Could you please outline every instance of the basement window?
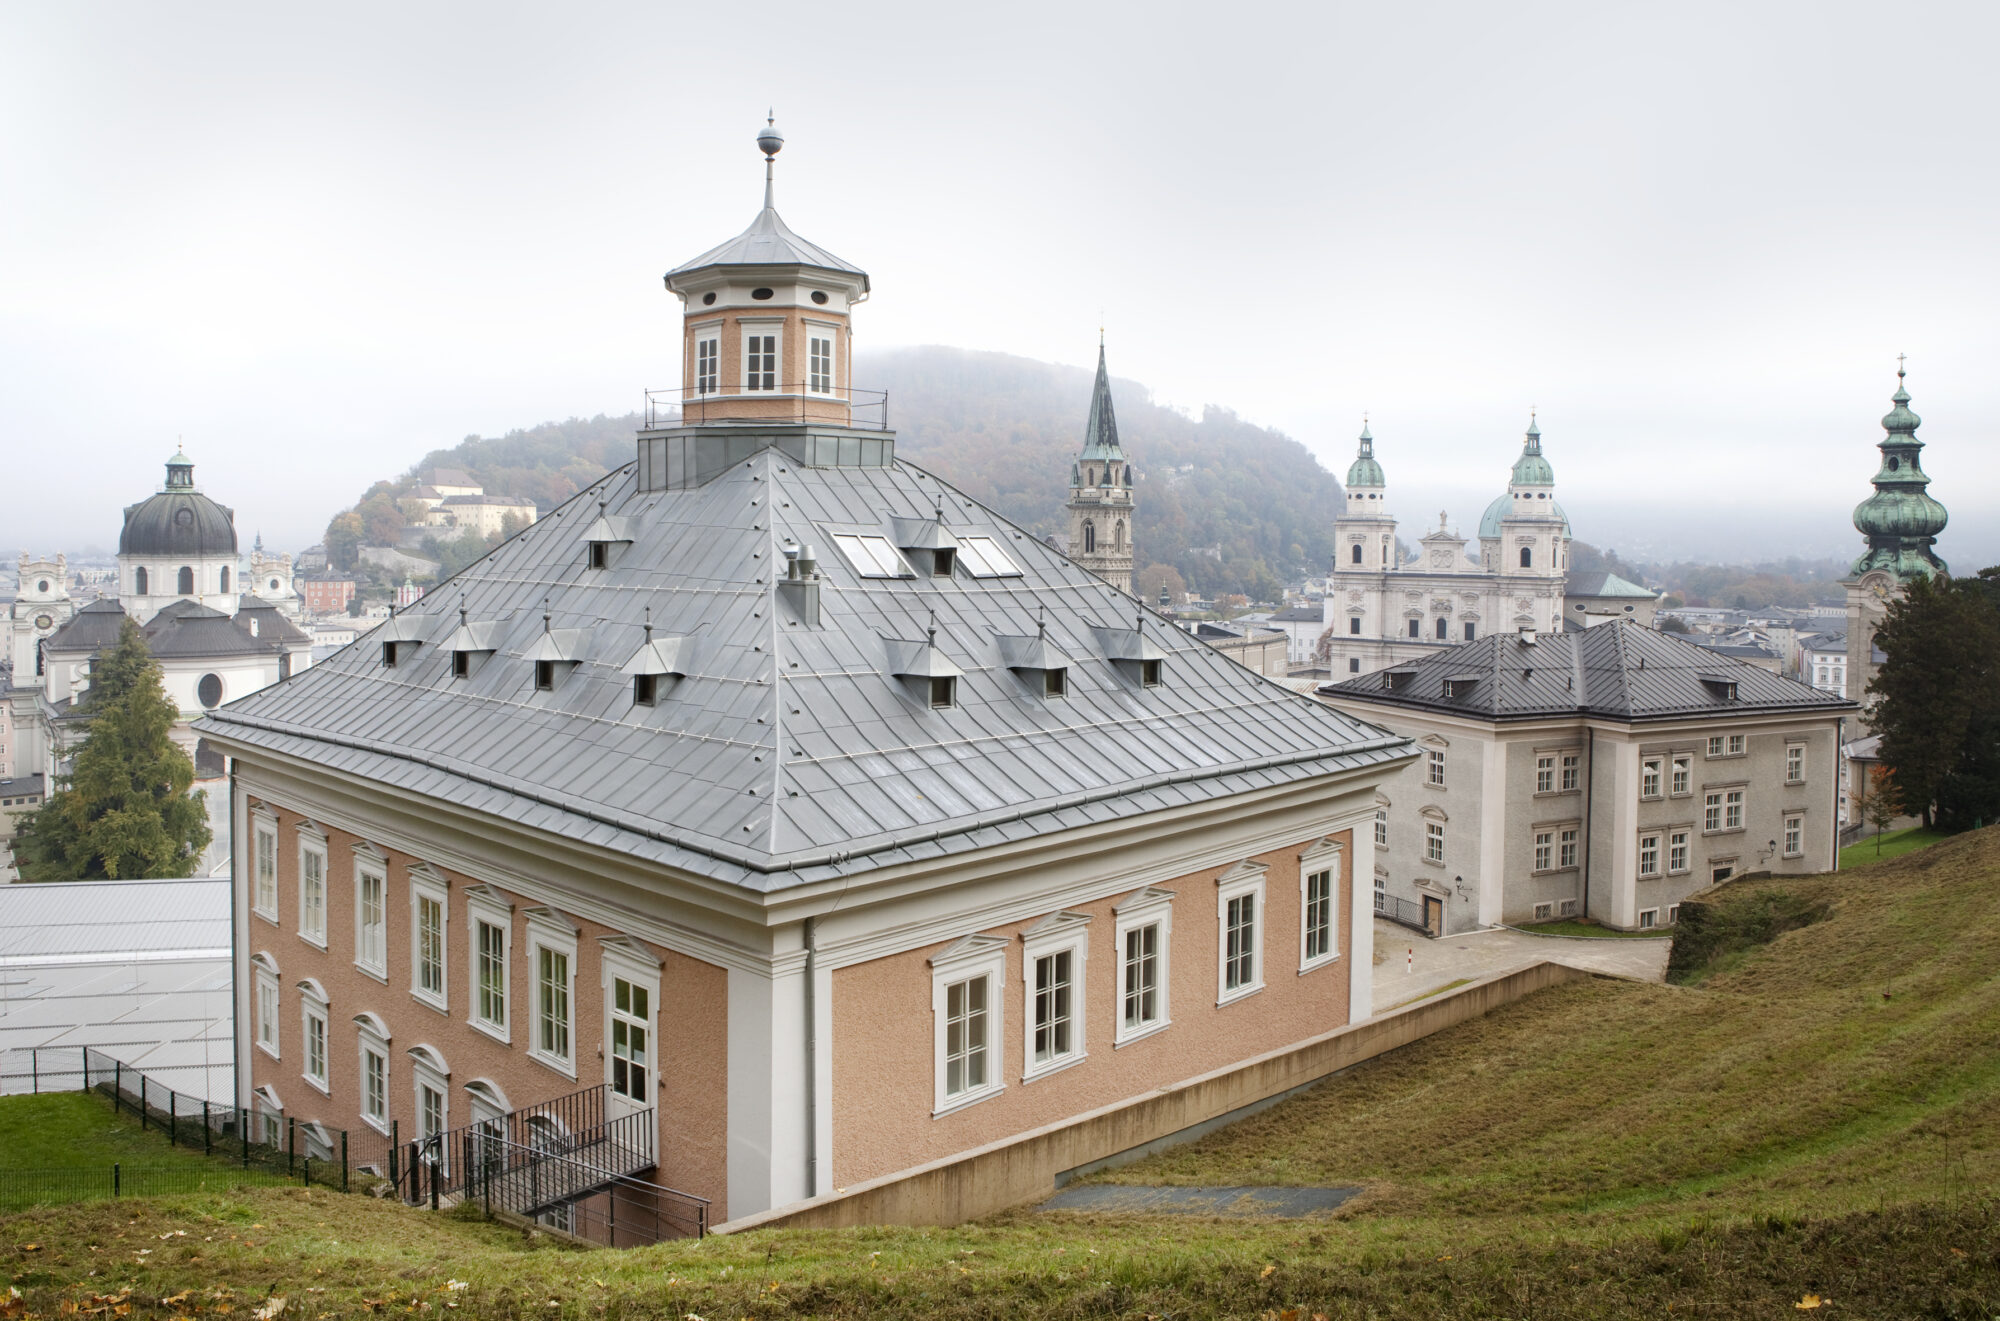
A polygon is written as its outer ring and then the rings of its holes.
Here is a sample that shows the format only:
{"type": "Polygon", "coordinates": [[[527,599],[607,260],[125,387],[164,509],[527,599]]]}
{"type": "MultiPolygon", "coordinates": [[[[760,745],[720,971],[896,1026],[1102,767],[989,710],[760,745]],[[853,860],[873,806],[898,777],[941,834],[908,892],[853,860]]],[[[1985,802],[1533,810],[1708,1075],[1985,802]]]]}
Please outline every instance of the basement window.
{"type": "Polygon", "coordinates": [[[1145,688],[1155,688],[1161,685],[1161,662],[1157,660],[1145,660],[1140,662],[1141,685],[1145,688]]]}
{"type": "Polygon", "coordinates": [[[1044,696],[1048,698],[1061,698],[1066,696],[1067,687],[1066,680],[1066,669],[1058,668],[1044,671],[1044,696]]]}
{"type": "Polygon", "coordinates": [[[955,707],[956,676],[934,676],[929,679],[929,706],[933,709],[949,709],[955,707]]]}
{"type": "Polygon", "coordinates": [[[633,700],[635,705],[651,707],[657,705],[658,685],[658,675],[650,674],[634,675],[633,700]]]}

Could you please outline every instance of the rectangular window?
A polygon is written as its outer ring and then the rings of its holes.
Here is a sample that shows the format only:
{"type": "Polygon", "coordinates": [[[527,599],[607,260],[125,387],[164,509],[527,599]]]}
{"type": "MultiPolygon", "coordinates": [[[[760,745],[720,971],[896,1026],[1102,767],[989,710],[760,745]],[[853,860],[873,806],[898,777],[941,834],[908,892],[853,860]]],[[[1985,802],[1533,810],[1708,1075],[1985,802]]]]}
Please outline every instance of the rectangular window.
{"type": "Polygon", "coordinates": [[[380,872],[357,869],[356,894],[356,964],[378,975],[386,975],[385,892],[387,878],[380,872]]]}
{"type": "Polygon", "coordinates": [[[442,1092],[426,1083],[419,1085],[419,1138],[424,1140],[444,1132],[445,1099],[442,1092]]]}
{"type": "Polygon", "coordinates": [[[1444,849],[1445,837],[1444,826],[1437,822],[1427,822],[1426,860],[1441,864],[1444,860],[1444,849]]]}
{"type": "Polygon", "coordinates": [[[929,706],[933,709],[949,709],[955,706],[955,688],[956,678],[952,676],[932,676],[929,681],[929,706]]]}
{"type": "Polygon", "coordinates": [[[772,391],[778,389],[777,368],[776,336],[769,334],[752,334],[745,338],[745,389],[749,391],[772,391]]]}
{"type": "Polygon", "coordinates": [[[651,707],[657,704],[659,675],[649,674],[634,675],[633,701],[634,705],[651,707]]]}
{"type": "Polygon", "coordinates": [[[1651,758],[1642,762],[1642,776],[1641,795],[1645,798],[1656,798],[1661,796],[1662,788],[1662,761],[1658,758],[1651,758]]]}
{"type": "Polygon", "coordinates": [[[1786,751],[1786,779],[1788,783],[1802,783],[1805,778],[1805,746],[1801,744],[1788,744],[1786,751]]]}
{"type": "Polygon", "coordinates": [[[258,912],[274,921],[277,920],[278,888],[276,859],[277,839],[276,830],[260,827],[255,830],[255,906],[258,912]]]}
{"type": "Polygon", "coordinates": [[[364,1046],[362,1050],[362,1112],[364,1117],[378,1126],[387,1125],[387,1060],[385,1055],[372,1047],[364,1046]]]}
{"type": "Polygon", "coordinates": [[[1579,786],[1581,754],[1567,753],[1561,756],[1561,788],[1563,792],[1575,792],[1579,786]]]}
{"type": "Polygon", "coordinates": [[[1669,837],[1669,848],[1668,869],[1671,874],[1681,874],[1689,871],[1689,832],[1684,830],[1672,831],[1669,837]]]}
{"type": "Polygon", "coordinates": [[[1251,893],[1228,899],[1226,907],[1224,990],[1237,990],[1253,985],[1255,981],[1256,896],[1251,893]]]}
{"type": "Polygon", "coordinates": [[[1554,840],[1552,831],[1541,831],[1534,834],[1533,871],[1546,871],[1552,869],[1554,840]]]}
{"type": "Polygon", "coordinates": [[[478,992],[476,1009],[480,1023],[503,1030],[506,1026],[507,974],[506,964],[507,934],[506,928],[480,920],[476,925],[478,992]]]}
{"type": "Polygon", "coordinates": [[[544,947],[540,949],[537,965],[537,1048],[543,1054],[564,1062],[570,1060],[570,1007],[569,958],[564,952],[544,947]]]}
{"type": "Polygon", "coordinates": [[[948,986],[946,994],[944,1093],[947,1098],[961,1096],[987,1086],[989,977],[979,976],[948,986]]]}
{"type": "Polygon", "coordinates": [[[1711,869],[1711,882],[1717,884],[1727,880],[1734,874],[1734,862],[1724,862],[1713,865],[1711,869]]]}
{"type": "Polygon", "coordinates": [[[1443,786],[1445,782],[1445,752],[1433,748],[1428,755],[1428,783],[1434,786],[1443,786]]]}
{"type": "Polygon", "coordinates": [[[1691,791],[1691,759],[1687,756],[1677,756],[1672,759],[1671,792],[1677,796],[1688,795],[1691,791]]]}
{"type": "Polygon", "coordinates": [[[1533,917],[1535,921],[1545,921],[1552,917],[1553,909],[1553,903],[1536,903],[1533,907],[1533,917]]]}
{"type": "Polygon", "coordinates": [[[1476,638],[1476,626],[1474,622],[1468,621],[1463,623],[1462,629],[1464,642],[1473,642],[1476,638]]]}
{"type": "Polygon", "coordinates": [[[260,973],[257,980],[257,1011],[256,1018],[257,1044],[276,1057],[279,1052],[278,1024],[279,1020],[279,985],[268,973],[260,973]]]}
{"type": "Polygon", "coordinates": [[[1725,738],[1720,735],[1707,737],[1705,755],[1712,758],[1724,755],[1725,738]]]}
{"type": "Polygon", "coordinates": [[[436,897],[420,894],[416,901],[416,927],[415,938],[417,973],[416,991],[428,998],[443,998],[445,982],[444,911],[441,902],[436,897]]]}
{"type": "Polygon", "coordinates": [[[1562,829],[1559,835],[1559,865],[1563,868],[1574,868],[1577,864],[1579,832],[1576,828],[1562,829]]]}
{"type": "Polygon", "coordinates": [[[1066,668],[1054,668],[1044,671],[1044,698],[1062,698],[1066,696],[1066,668]]]}
{"type": "Polygon", "coordinates": [[[1658,909],[1646,909],[1639,912],[1639,925],[1641,929],[1652,929],[1657,925],[1658,909]]]}
{"type": "Polygon", "coordinates": [[[304,1078],[324,1090],[327,1084],[327,1024],[324,1007],[308,1003],[304,1009],[305,1054],[304,1078]]]}
{"type": "Polygon", "coordinates": [[[1310,873],[1305,880],[1304,959],[1308,963],[1327,957],[1332,951],[1333,915],[1333,896],[1332,871],[1327,869],[1310,873]]]}
{"type": "Polygon", "coordinates": [[[648,1073],[649,989],[615,977],[612,1008],[611,1091],[641,1105],[648,1099],[648,1073]]]}
{"type": "Polygon", "coordinates": [[[1122,1028],[1128,1034],[1153,1025],[1160,1019],[1159,993],[1160,983],[1159,954],[1160,924],[1153,923],[1124,932],[1123,967],[1122,1028]]]}
{"type": "Polygon", "coordinates": [[[821,394],[833,393],[834,387],[834,342],[829,333],[815,333],[809,335],[809,388],[811,392],[821,394]]]}
{"type": "Polygon", "coordinates": [[[1408,620],[1408,636],[1415,638],[1420,635],[1420,621],[1415,618],[1408,620]]]}
{"type": "Polygon", "coordinates": [[[1744,791],[1739,789],[1726,791],[1724,820],[1726,829],[1741,829],[1744,825],[1744,791]]]}
{"type": "Polygon", "coordinates": [[[326,856],[322,848],[306,846],[301,848],[300,873],[300,936],[324,948],[326,941],[326,895],[325,878],[326,856]]]}
{"type": "Polygon", "coordinates": [[[1046,1065],[1072,1053],[1072,951],[1062,950],[1034,960],[1033,1043],[1032,1062],[1046,1065]]]}
{"type": "Polygon", "coordinates": [[[885,537],[875,535],[834,533],[831,537],[836,547],[853,566],[860,576],[866,578],[915,577],[914,572],[885,537]]]}
{"type": "Polygon", "coordinates": [[[1023,572],[993,538],[984,536],[960,536],[957,559],[974,578],[1022,576],[1023,572]]]}
{"type": "Polygon", "coordinates": [[[719,378],[719,340],[714,338],[702,338],[696,342],[696,394],[701,395],[717,393],[719,378]]]}
{"type": "Polygon", "coordinates": [[[1377,807],[1375,812],[1374,825],[1374,842],[1378,847],[1385,848],[1389,845],[1389,833],[1388,810],[1383,807],[1377,807]]]}
{"type": "Polygon", "coordinates": [[[1349,631],[1350,635],[1360,635],[1362,624],[1361,618],[1357,616],[1349,618],[1349,631]]]}
{"type": "Polygon", "coordinates": [[[1804,817],[1794,815],[1784,818],[1783,850],[1785,857],[1798,857],[1803,855],[1803,835],[1804,817]]]}
{"type": "Polygon", "coordinates": [[[1680,905],[1676,904],[1667,906],[1666,915],[1666,924],[1672,925],[1677,923],[1680,905]]]}
{"type": "Polygon", "coordinates": [[[1660,875],[1660,837],[1657,833],[1640,836],[1638,874],[1643,877],[1652,877],[1660,875]]]}
{"type": "Polygon", "coordinates": [[[1536,767],[1535,792],[1539,794],[1555,792],[1555,758],[1551,755],[1537,756],[1536,767]]]}
{"type": "Polygon", "coordinates": [[[1704,831],[1714,832],[1722,829],[1723,811],[1723,795],[1719,792],[1711,792],[1704,795],[1704,831]]]}
{"type": "Polygon", "coordinates": [[[1746,735],[1740,734],[1732,734],[1727,737],[1727,756],[1742,756],[1746,750],[1746,735]]]}

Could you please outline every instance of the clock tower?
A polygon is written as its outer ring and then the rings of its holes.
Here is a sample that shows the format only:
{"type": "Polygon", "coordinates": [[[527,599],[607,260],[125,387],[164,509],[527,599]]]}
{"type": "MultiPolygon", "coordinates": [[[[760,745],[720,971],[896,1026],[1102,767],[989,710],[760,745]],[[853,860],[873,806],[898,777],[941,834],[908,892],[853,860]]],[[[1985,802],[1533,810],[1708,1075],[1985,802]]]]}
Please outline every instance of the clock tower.
{"type": "Polygon", "coordinates": [[[1133,594],[1133,545],[1134,485],[1131,465],[1120,444],[1109,387],[1104,347],[1102,343],[1082,451],[1073,462],[1068,511],[1069,555],[1082,566],[1127,594],[1133,594]]]}

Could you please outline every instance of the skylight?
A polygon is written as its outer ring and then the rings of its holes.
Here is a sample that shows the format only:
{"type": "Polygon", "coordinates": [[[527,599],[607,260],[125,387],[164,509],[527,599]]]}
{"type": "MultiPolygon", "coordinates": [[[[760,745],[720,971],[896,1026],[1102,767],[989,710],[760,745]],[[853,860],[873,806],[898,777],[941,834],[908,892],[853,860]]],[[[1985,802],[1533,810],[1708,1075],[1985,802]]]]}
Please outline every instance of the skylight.
{"type": "Polygon", "coordinates": [[[1021,576],[1023,571],[1015,564],[994,538],[983,536],[960,536],[958,559],[975,578],[986,577],[1021,576]]]}
{"type": "Polygon", "coordinates": [[[908,564],[898,553],[887,538],[877,535],[837,534],[831,536],[837,548],[863,578],[899,578],[915,576],[908,564]]]}

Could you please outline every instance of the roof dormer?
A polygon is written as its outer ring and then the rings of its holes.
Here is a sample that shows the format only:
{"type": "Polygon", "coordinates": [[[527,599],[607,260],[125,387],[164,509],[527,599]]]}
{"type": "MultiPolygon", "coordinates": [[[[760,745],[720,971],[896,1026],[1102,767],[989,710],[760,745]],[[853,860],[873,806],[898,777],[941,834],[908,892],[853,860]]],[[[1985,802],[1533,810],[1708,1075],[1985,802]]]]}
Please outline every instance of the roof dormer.
{"type": "Polygon", "coordinates": [[[640,648],[621,669],[621,673],[633,678],[633,701],[635,705],[648,706],[656,705],[664,680],[676,680],[686,676],[689,653],[692,649],[692,638],[679,635],[667,635],[655,639],[649,613],[644,628],[645,638],[640,648]]]}
{"type": "Polygon", "coordinates": [[[534,665],[534,686],[537,691],[554,691],[577,667],[585,657],[586,631],[577,629],[554,630],[550,626],[550,615],[545,612],[543,633],[527,651],[526,658],[534,665]]]}
{"type": "Polygon", "coordinates": [[[598,516],[582,536],[586,547],[586,566],[594,571],[610,568],[635,539],[634,520],[624,516],[608,516],[605,512],[607,501],[600,499],[598,503],[598,516]]]}
{"type": "Polygon", "coordinates": [[[1123,629],[1092,626],[1105,658],[1121,672],[1144,688],[1158,687],[1162,681],[1163,663],[1167,653],[1147,636],[1142,615],[1136,615],[1132,629],[1123,629]]]}
{"type": "Polygon", "coordinates": [[[465,608],[461,605],[459,625],[443,644],[452,654],[452,674],[454,679],[470,678],[497,649],[495,637],[499,628],[498,622],[469,622],[465,608]]]}
{"type": "Polygon", "coordinates": [[[884,639],[888,655],[888,673],[904,682],[906,689],[932,709],[949,709],[956,706],[956,685],[963,672],[936,644],[937,630],[933,622],[924,640],[884,639]]]}
{"type": "Polygon", "coordinates": [[[1038,632],[1033,636],[997,635],[995,639],[1005,667],[1036,684],[1045,698],[1058,698],[1067,696],[1067,671],[1071,662],[1047,637],[1045,619],[1038,621],[1038,632]]]}

